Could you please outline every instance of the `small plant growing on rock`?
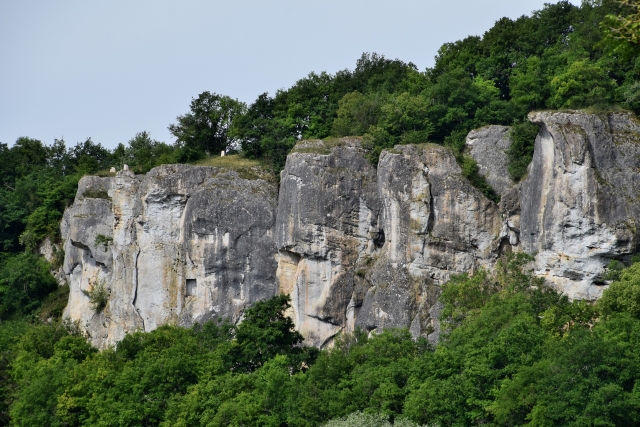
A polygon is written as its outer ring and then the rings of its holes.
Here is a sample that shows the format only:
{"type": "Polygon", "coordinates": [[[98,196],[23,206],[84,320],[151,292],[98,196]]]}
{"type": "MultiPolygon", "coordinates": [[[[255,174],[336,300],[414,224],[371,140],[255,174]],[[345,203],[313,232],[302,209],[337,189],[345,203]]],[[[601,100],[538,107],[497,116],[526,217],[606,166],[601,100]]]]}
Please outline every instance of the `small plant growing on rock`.
{"type": "Polygon", "coordinates": [[[93,311],[97,313],[101,313],[103,311],[107,304],[109,296],[109,291],[105,285],[104,281],[97,281],[90,291],[83,290],[82,292],[88,297],[90,301],[90,306],[93,311]]]}
{"type": "Polygon", "coordinates": [[[623,263],[617,260],[613,259],[608,263],[606,268],[606,272],[604,276],[605,280],[610,281],[616,281],[620,278],[622,271],[625,267],[623,263]]]}
{"type": "Polygon", "coordinates": [[[89,198],[111,200],[111,197],[109,196],[107,191],[103,189],[89,189],[85,191],[84,191],[81,197],[84,198],[89,198]]]}
{"type": "Polygon", "coordinates": [[[114,238],[100,234],[97,234],[95,238],[95,242],[94,243],[96,247],[102,244],[104,248],[104,252],[106,252],[108,248],[108,245],[112,243],[114,238]]]}

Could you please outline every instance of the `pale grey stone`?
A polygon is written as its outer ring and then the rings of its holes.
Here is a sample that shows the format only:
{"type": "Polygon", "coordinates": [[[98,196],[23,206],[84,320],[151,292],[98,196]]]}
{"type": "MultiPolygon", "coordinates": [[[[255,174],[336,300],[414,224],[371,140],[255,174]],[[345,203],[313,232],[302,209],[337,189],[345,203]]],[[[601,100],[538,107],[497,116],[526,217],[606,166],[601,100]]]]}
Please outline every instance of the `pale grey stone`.
{"type": "Polygon", "coordinates": [[[507,154],[508,150],[511,145],[511,140],[509,134],[510,128],[505,126],[491,125],[470,132],[466,139],[466,144],[469,149],[469,153],[478,165],[479,173],[484,176],[490,186],[499,194],[503,193],[513,186],[514,183],[510,177],[508,170],[508,158],[507,154]]]}
{"type": "Polygon", "coordinates": [[[66,211],[61,227],[66,253],[63,269],[70,286],[70,297],[65,313],[89,335],[93,344],[102,348],[116,344],[126,333],[138,330],[150,331],[163,324],[189,325],[210,318],[219,317],[239,321],[244,309],[256,301],[273,296],[276,292],[273,232],[275,224],[276,202],[276,186],[262,179],[243,179],[235,171],[185,165],[165,165],[152,169],[144,178],[125,170],[110,178],[85,177],[80,181],[75,204],[66,211]],[[99,314],[90,309],[87,293],[99,282],[105,284],[110,293],[107,307],[99,314]],[[196,280],[195,295],[186,296],[186,279],[196,280]]]}

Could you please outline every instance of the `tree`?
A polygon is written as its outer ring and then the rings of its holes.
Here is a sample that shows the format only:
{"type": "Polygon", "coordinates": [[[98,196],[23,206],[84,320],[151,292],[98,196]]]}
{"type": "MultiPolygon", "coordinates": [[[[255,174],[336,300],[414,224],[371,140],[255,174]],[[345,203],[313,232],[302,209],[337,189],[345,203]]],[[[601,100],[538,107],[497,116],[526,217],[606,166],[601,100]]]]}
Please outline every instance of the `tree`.
{"type": "Polygon", "coordinates": [[[625,54],[630,56],[636,53],[640,52],[640,0],[615,0],[626,13],[606,15],[604,20],[602,21],[601,26],[604,31],[605,38],[612,42],[616,50],[621,51],[625,54]]]}
{"type": "Polygon", "coordinates": [[[49,272],[50,266],[45,260],[29,252],[25,252],[7,259],[0,267],[0,318],[5,319],[14,314],[28,314],[38,307],[43,299],[51,292],[56,289],[57,285],[55,278],[49,272]]]}
{"type": "Polygon", "coordinates": [[[380,113],[380,109],[383,99],[382,95],[375,93],[368,96],[356,91],[354,91],[345,95],[339,102],[339,107],[337,113],[337,117],[333,123],[333,134],[336,136],[346,136],[361,135],[368,131],[370,126],[377,123],[380,113]]]}
{"type": "Polygon", "coordinates": [[[233,369],[239,371],[252,371],[263,365],[266,361],[278,355],[294,355],[302,352],[301,345],[303,338],[301,334],[296,331],[292,319],[284,314],[284,311],[290,307],[290,299],[288,295],[281,294],[268,300],[258,302],[246,310],[243,322],[237,327],[236,338],[232,352],[234,363],[233,369]]]}
{"type": "Polygon", "coordinates": [[[507,152],[509,160],[508,170],[511,177],[515,182],[519,181],[525,174],[528,166],[531,161],[533,156],[535,140],[538,134],[538,126],[527,122],[514,125],[511,129],[510,134],[512,142],[507,152]]]}
{"type": "Polygon", "coordinates": [[[78,173],[83,174],[90,174],[102,169],[110,168],[112,157],[111,152],[99,143],[95,143],[88,137],[84,142],[79,142],[70,151],[75,161],[75,167],[78,173]]]}
{"type": "Polygon", "coordinates": [[[592,106],[604,106],[609,105],[612,99],[612,95],[617,86],[616,82],[607,75],[606,71],[602,69],[599,65],[587,60],[581,60],[572,63],[564,73],[560,73],[551,79],[551,96],[548,103],[551,107],[558,108],[582,108],[592,106]]]}
{"type": "Polygon", "coordinates": [[[177,117],[177,124],[172,124],[167,128],[176,138],[182,149],[181,161],[193,161],[208,155],[216,154],[220,152],[238,148],[235,140],[229,135],[229,131],[236,116],[244,114],[247,105],[229,97],[206,91],[199,95],[197,99],[192,99],[189,113],[177,117]]]}

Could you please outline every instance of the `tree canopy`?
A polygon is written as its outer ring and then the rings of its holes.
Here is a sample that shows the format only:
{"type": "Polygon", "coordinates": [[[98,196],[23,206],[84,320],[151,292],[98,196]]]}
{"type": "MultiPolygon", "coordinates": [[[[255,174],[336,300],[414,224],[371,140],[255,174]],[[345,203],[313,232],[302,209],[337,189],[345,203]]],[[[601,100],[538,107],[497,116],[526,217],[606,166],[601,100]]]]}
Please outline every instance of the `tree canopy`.
{"type": "Polygon", "coordinates": [[[226,151],[236,148],[235,141],[230,132],[231,125],[235,117],[244,113],[246,108],[244,104],[229,97],[206,91],[199,95],[197,99],[192,99],[189,112],[183,115],[177,116],[177,124],[171,124],[168,128],[181,148],[179,160],[184,161],[198,160],[206,155],[218,154],[222,151],[226,151]]]}

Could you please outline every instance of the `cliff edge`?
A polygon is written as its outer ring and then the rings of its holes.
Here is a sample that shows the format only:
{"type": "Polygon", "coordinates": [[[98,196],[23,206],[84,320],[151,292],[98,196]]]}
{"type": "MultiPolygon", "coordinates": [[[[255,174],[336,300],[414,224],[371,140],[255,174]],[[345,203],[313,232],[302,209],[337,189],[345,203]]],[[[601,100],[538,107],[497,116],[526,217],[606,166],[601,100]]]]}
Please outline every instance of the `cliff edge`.
{"type": "Polygon", "coordinates": [[[449,148],[434,144],[402,145],[382,152],[376,168],[369,161],[359,138],[299,142],[292,151],[281,174],[280,187],[259,174],[249,176],[230,169],[181,165],[163,165],[140,177],[123,170],[113,178],[86,177],[81,180],[74,205],[66,211],[61,227],[65,243],[64,273],[72,289],[65,315],[78,322],[97,347],[116,344],[128,331],[151,330],[165,323],[188,325],[215,317],[241,321],[243,310],[254,302],[282,292],[292,296],[290,315],[310,346],[329,346],[337,334],[357,328],[373,331],[391,327],[409,327],[413,335],[438,340],[441,286],[453,275],[491,267],[506,251],[524,251],[536,257],[530,267],[550,285],[574,299],[597,299],[606,287],[606,267],[613,258],[626,263],[640,249],[637,226],[640,216],[640,123],[628,113],[592,114],[574,112],[533,112],[529,119],[540,127],[528,173],[519,184],[508,178],[509,127],[492,126],[471,132],[467,139],[469,153],[478,162],[479,170],[502,197],[498,204],[488,199],[467,181],[449,148]],[[90,297],[101,287],[107,290],[106,306],[98,310],[90,297]]]}

